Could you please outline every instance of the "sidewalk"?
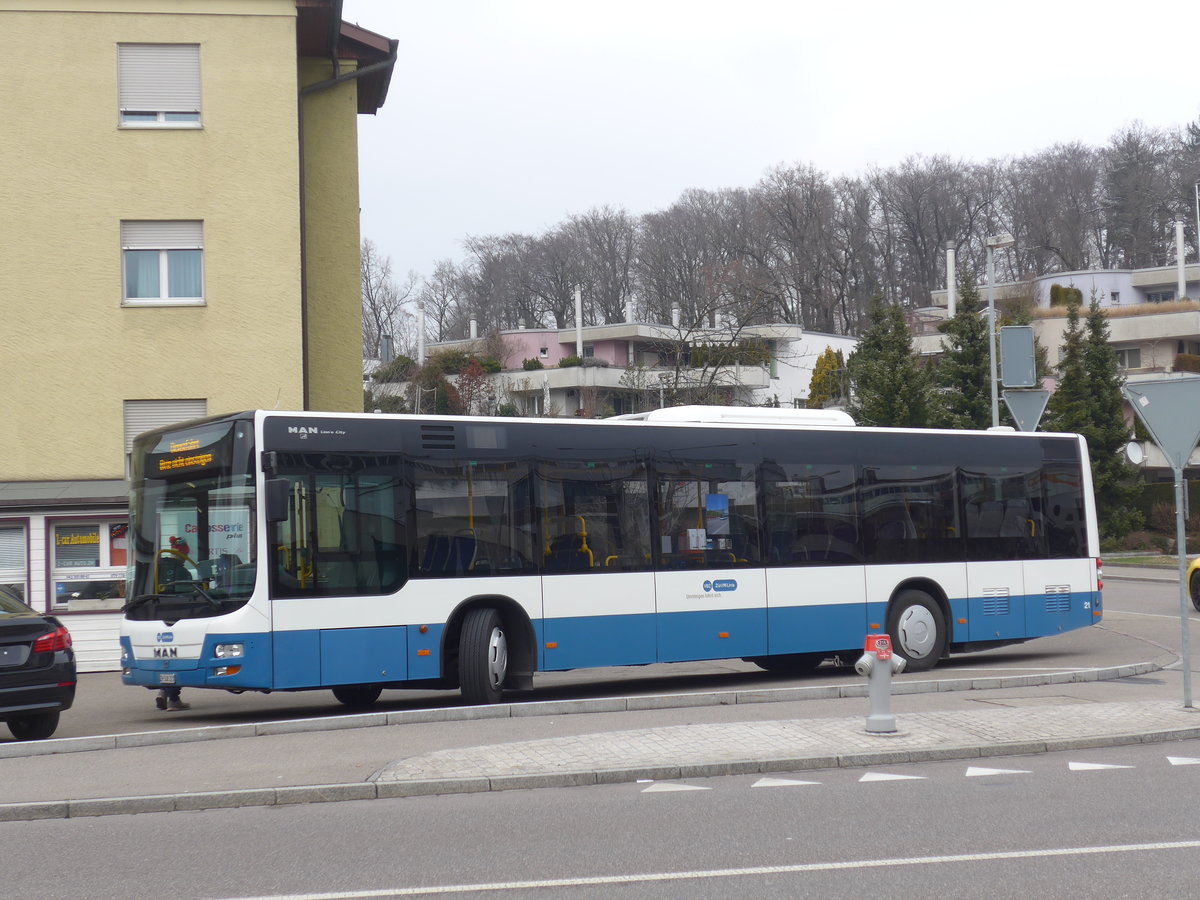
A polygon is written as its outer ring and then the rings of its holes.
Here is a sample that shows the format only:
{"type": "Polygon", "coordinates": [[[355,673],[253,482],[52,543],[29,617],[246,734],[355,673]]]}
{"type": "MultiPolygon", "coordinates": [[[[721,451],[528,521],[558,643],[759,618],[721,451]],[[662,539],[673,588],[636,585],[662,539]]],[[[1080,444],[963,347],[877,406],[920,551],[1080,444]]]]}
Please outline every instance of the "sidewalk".
{"type": "Polygon", "coordinates": [[[898,683],[892,705],[899,731],[893,735],[866,734],[867,701],[848,686],[538,703],[362,715],[157,732],[8,746],[0,764],[0,821],[274,805],[683,778],[1021,754],[1200,737],[1199,711],[1182,707],[1179,675],[1148,662],[1125,666],[1034,675],[898,683]],[[15,755],[38,748],[38,755],[15,755]]]}

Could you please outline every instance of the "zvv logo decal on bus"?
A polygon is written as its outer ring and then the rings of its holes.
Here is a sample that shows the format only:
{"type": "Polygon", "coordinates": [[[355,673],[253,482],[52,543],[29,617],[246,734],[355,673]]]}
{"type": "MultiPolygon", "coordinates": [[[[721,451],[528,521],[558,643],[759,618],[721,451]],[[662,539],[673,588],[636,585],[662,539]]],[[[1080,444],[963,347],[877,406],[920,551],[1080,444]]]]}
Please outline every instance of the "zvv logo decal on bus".
{"type": "Polygon", "coordinates": [[[724,580],[706,581],[702,585],[704,592],[722,592],[733,591],[737,589],[737,581],[729,578],[724,580]]]}

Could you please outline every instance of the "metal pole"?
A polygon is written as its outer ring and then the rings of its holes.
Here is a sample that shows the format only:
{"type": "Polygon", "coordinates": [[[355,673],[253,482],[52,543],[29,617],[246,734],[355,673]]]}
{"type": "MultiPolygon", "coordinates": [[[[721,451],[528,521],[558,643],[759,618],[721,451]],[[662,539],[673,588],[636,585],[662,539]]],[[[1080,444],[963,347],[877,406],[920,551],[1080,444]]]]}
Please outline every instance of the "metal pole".
{"type": "Polygon", "coordinates": [[[1178,559],[1180,594],[1181,640],[1182,669],[1184,693],[1184,708],[1193,708],[1191,682],[1190,625],[1188,587],[1186,580],[1187,561],[1185,548],[1184,491],[1183,468],[1174,468],[1176,503],[1176,548],[1178,559]]]}
{"type": "Polygon", "coordinates": [[[1198,262],[1200,262],[1200,181],[1194,185],[1195,191],[1196,219],[1197,219],[1197,236],[1196,234],[1198,257],[1198,262]]]}
{"type": "Polygon", "coordinates": [[[989,244],[987,248],[988,306],[988,352],[989,356],[991,408],[992,426],[996,428],[999,424],[997,364],[996,359],[995,336],[994,274],[993,249],[989,244]]]}

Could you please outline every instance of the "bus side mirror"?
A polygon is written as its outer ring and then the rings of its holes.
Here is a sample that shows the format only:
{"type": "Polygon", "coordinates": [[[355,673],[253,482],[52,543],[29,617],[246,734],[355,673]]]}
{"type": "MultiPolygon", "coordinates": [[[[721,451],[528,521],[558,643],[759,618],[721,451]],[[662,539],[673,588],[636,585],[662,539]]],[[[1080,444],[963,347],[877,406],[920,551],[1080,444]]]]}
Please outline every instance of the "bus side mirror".
{"type": "Polygon", "coordinates": [[[265,485],[266,519],[267,523],[276,523],[284,521],[288,518],[290,491],[290,482],[283,478],[272,478],[267,480],[265,485]]]}

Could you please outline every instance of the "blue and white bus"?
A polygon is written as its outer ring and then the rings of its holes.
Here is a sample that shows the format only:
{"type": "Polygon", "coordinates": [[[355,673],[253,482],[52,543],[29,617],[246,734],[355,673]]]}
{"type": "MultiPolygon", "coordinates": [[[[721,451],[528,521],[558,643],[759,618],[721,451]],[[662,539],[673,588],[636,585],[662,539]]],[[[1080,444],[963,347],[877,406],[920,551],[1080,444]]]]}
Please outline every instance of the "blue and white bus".
{"type": "Polygon", "coordinates": [[[146,433],[133,442],[130,573],[121,639],[124,683],[244,691],[330,690],[347,706],[370,705],[384,688],[457,687],[469,703],[496,703],[504,690],[528,690],[535,672],[729,658],[747,659],[769,670],[798,670],[834,657],[856,659],[868,633],[888,633],[911,670],[927,670],[947,655],[1054,635],[1101,621],[1101,578],[1095,510],[1086,444],[1079,435],[857,428],[843,413],[685,407],[607,421],[257,412],[210,418],[146,433]]]}

